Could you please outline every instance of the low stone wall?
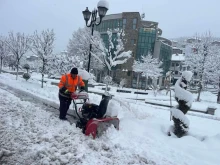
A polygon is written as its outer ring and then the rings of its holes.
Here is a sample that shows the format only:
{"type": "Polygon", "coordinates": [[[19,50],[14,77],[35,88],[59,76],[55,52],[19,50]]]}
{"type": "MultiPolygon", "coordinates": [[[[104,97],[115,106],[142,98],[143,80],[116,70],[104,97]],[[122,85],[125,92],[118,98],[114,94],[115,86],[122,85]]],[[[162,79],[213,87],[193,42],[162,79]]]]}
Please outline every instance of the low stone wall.
{"type": "MultiPolygon", "coordinates": [[[[9,73],[15,75],[17,74],[17,72],[15,71],[8,71],[2,70],[3,73],[9,73]]],[[[23,71],[19,71],[18,70],[18,75],[23,75],[25,73],[23,71]]]]}

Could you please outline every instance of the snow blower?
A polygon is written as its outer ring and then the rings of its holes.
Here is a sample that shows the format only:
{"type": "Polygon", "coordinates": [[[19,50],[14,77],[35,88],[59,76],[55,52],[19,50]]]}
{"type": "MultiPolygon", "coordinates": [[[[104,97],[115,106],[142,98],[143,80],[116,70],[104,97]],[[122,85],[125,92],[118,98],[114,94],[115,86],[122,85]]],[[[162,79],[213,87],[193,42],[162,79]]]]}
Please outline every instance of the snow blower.
{"type": "Polygon", "coordinates": [[[78,93],[76,92],[72,94],[72,98],[76,115],[77,116],[79,120],[77,121],[76,126],[77,127],[81,128],[83,133],[88,136],[91,135],[95,139],[97,135],[98,137],[112,125],[118,130],[119,130],[119,119],[116,117],[108,117],[104,114],[106,113],[109,101],[112,97],[111,95],[107,93],[102,95],[102,98],[100,104],[98,105],[91,103],[88,102],[89,98],[88,93],[83,91],[78,93]],[[78,99],[83,100],[83,102],[77,103],[76,100],[78,99]],[[82,104],[82,107],[78,109],[77,104],[82,104]]]}

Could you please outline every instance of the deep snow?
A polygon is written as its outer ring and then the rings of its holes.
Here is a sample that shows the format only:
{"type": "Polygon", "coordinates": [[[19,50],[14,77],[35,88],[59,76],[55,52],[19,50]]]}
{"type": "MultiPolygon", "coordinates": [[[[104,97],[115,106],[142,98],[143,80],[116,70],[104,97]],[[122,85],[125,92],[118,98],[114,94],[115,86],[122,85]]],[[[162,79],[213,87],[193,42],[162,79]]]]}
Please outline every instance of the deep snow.
{"type": "MultiPolygon", "coordinates": [[[[118,108],[118,116],[120,120],[120,130],[118,131],[111,127],[101,137],[94,140],[90,137],[87,137],[82,134],[80,129],[76,128],[74,123],[72,124],[66,121],[60,121],[56,113],[48,112],[40,106],[21,99],[4,90],[0,89],[0,164],[56,164],[82,164],[86,165],[97,164],[136,164],[179,165],[218,165],[220,161],[219,153],[220,151],[220,121],[193,116],[188,116],[190,123],[189,133],[191,134],[180,139],[173,136],[169,138],[165,133],[173,123],[169,119],[170,111],[165,111],[160,107],[147,105],[142,102],[138,101],[129,102],[120,95],[120,99],[112,100],[115,109],[118,108]]],[[[26,82],[22,78],[15,82],[14,77],[8,74],[0,74],[0,82],[20,89],[28,91],[50,101],[54,98],[54,102],[58,103],[57,94],[57,87],[47,84],[43,90],[37,80],[26,82]]],[[[101,96],[93,94],[89,94],[91,102],[99,103],[101,96]]],[[[133,97],[132,93],[129,97],[133,97]]]]}

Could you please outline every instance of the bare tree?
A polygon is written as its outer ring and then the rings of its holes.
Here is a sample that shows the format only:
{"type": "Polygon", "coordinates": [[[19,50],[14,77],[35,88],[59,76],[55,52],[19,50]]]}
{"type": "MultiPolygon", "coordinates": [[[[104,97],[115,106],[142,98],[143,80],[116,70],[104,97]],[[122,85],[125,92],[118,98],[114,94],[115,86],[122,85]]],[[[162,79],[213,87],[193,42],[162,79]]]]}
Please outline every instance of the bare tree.
{"type": "Polygon", "coordinates": [[[41,34],[38,34],[37,30],[36,32],[35,30],[34,34],[31,39],[32,39],[32,44],[31,51],[40,58],[41,62],[42,62],[42,66],[40,70],[40,71],[42,75],[42,83],[41,87],[43,88],[44,76],[47,72],[47,65],[49,56],[52,54],[53,50],[53,45],[55,38],[55,34],[53,30],[46,29],[48,30],[42,30],[41,34]]]}
{"type": "Polygon", "coordinates": [[[0,72],[1,74],[3,63],[3,61],[9,53],[10,52],[8,47],[5,42],[5,38],[1,36],[0,37],[0,64],[1,62],[0,66],[1,64],[0,68],[0,72]]]}
{"type": "Polygon", "coordinates": [[[27,36],[23,33],[24,34],[19,33],[19,32],[15,34],[13,32],[9,32],[9,36],[8,37],[5,41],[5,42],[9,48],[10,50],[14,55],[16,59],[16,61],[15,59],[17,73],[16,74],[16,81],[18,77],[18,73],[20,61],[23,55],[29,50],[30,38],[27,34],[27,36]]]}

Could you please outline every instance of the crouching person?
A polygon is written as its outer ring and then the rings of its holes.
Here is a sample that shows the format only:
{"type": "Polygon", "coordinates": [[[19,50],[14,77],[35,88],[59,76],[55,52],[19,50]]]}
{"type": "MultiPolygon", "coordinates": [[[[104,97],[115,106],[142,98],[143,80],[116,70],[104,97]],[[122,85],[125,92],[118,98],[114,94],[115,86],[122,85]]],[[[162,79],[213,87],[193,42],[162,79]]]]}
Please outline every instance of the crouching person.
{"type": "Polygon", "coordinates": [[[72,100],[71,98],[71,94],[76,91],[77,87],[77,86],[81,88],[81,90],[84,90],[85,86],[84,82],[83,82],[81,77],[79,76],[78,75],[78,69],[76,68],[72,68],[71,72],[64,75],[63,74],[60,80],[60,83],[58,84],[59,88],[59,92],[60,108],[59,107],[60,113],[59,118],[62,120],[67,120],[66,115],[72,100]]]}

